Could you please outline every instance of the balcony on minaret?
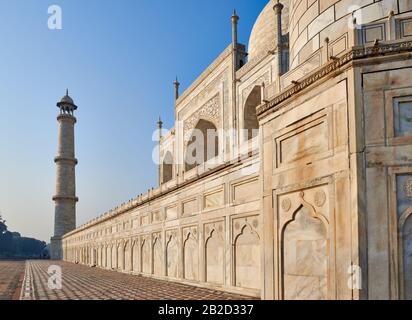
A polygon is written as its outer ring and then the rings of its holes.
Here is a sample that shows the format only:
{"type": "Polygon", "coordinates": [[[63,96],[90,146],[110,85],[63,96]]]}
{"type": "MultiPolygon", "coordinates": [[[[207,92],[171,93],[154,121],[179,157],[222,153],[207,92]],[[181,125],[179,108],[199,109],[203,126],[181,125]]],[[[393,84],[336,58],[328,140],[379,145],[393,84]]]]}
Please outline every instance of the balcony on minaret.
{"type": "Polygon", "coordinates": [[[69,96],[68,91],[69,90],[66,90],[66,94],[61,100],[61,101],[57,103],[57,106],[60,110],[60,114],[66,114],[74,116],[74,111],[77,110],[77,106],[74,103],[73,99],[69,96]]]}

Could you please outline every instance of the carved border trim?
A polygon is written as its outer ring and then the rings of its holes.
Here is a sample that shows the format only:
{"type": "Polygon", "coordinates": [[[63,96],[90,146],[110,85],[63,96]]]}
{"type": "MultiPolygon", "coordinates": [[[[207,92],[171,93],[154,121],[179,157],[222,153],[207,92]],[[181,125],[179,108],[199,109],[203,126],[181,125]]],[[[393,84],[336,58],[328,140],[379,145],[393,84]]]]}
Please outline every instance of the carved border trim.
{"type": "Polygon", "coordinates": [[[330,74],[350,62],[356,60],[385,55],[390,55],[412,51],[412,41],[407,41],[403,42],[377,45],[369,47],[355,47],[337,59],[332,61],[313,73],[303,78],[293,86],[277,95],[269,102],[258,107],[257,109],[257,113],[260,118],[264,113],[274,108],[279,104],[330,74]]]}

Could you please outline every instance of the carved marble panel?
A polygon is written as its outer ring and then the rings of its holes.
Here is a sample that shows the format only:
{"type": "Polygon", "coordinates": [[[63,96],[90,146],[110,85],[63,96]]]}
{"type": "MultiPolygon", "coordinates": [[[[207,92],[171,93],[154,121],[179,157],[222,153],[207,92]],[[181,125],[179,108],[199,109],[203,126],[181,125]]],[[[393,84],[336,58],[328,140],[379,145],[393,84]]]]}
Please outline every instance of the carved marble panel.
{"type": "Polygon", "coordinates": [[[327,279],[328,266],[327,231],[322,221],[314,217],[308,208],[302,206],[295,214],[294,220],[287,225],[284,231],[283,236],[283,295],[285,300],[322,300],[327,299],[327,279]]]}
{"type": "Polygon", "coordinates": [[[386,27],[385,23],[381,23],[379,24],[375,24],[369,25],[362,27],[361,36],[362,34],[362,43],[371,43],[375,41],[376,40],[382,41],[386,40],[386,27]]]}
{"type": "Polygon", "coordinates": [[[118,246],[118,255],[117,253],[118,260],[117,265],[117,269],[122,270],[124,270],[125,266],[125,265],[124,244],[122,243],[121,242],[118,246]]]}
{"type": "Polygon", "coordinates": [[[187,201],[183,203],[183,215],[186,216],[194,214],[198,211],[197,202],[196,198],[191,200],[187,201]]]}
{"type": "Polygon", "coordinates": [[[400,235],[399,240],[401,241],[400,246],[401,249],[399,253],[400,255],[400,278],[404,283],[400,283],[403,294],[402,298],[409,300],[412,300],[412,174],[405,173],[398,175],[396,180],[397,188],[397,192],[396,196],[397,200],[397,212],[399,231],[400,235]]]}
{"type": "Polygon", "coordinates": [[[221,125],[221,115],[220,96],[216,95],[195,112],[187,119],[184,122],[183,128],[184,132],[185,142],[189,139],[193,129],[195,128],[197,124],[200,119],[204,119],[210,121],[215,124],[218,129],[221,125]]]}
{"type": "Polygon", "coordinates": [[[199,276],[199,257],[198,238],[197,229],[198,228],[194,227],[189,229],[184,229],[183,233],[184,237],[183,247],[184,257],[184,278],[188,280],[192,280],[197,281],[199,276]]]}
{"type": "Polygon", "coordinates": [[[166,208],[166,219],[170,220],[172,219],[176,219],[178,216],[177,207],[175,206],[170,207],[166,208]]]}
{"type": "Polygon", "coordinates": [[[129,271],[133,270],[132,269],[131,260],[131,246],[130,241],[127,241],[124,248],[124,270],[129,271]]]}
{"type": "Polygon", "coordinates": [[[141,271],[144,273],[150,274],[151,272],[151,266],[150,247],[150,241],[148,237],[144,237],[141,241],[141,271]]]}
{"type": "Polygon", "coordinates": [[[111,264],[111,268],[114,269],[118,268],[117,267],[117,246],[115,245],[113,245],[112,248],[111,264]]]}
{"type": "Polygon", "coordinates": [[[163,250],[161,241],[161,237],[160,233],[158,234],[154,234],[153,237],[153,273],[156,275],[162,275],[163,271],[163,250]]]}
{"type": "Polygon", "coordinates": [[[259,198],[260,191],[259,186],[259,181],[256,179],[252,179],[254,180],[249,180],[240,182],[233,185],[233,202],[240,203],[240,202],[244,202],[256,200],[259,198]]]}
{"type": "Polygon", "coordinates": [[[112,267],[111,264],[111,259],[112,255],[111,251],[111,247],[109,244],[106,248],[106,265],[105,263],[106,268],[110,268],[112,267]]]}
{"type": "Polygon", "coordinates": [[[277,153],[277,162],[278,166],[294,162],[302,159],[306,159],[323,153],[330,149],[329,142],[329,130],[327,118],[328,117],[324,116],[320,118],[279,137],[276,139],[277,153]]]}
{"type": "Polygon", "coordinates": [[[223,222],[224,221],[205,225],[205,233],[206,237],[205,246],[206,277],[206,281],[211,283],[220,284],[224,284],[224,270],[225,252],[224,229],[224,224],[223,222]]]}
{"type": "Polygon", "coordinates": [[[156,211],[152,213],[152,223],[162,221],[162,219],[163,221],[162,216],[160,211],[156,211]]]}
{"type": "Polygon", "coordinates": [[[220,190],[215,192],[207,194],[204,197],[204,209],[211,209],[219,207],[223,205],[224,203],[224,195],[223,190],[220,190]]]}
{"type": "Polygon", "coordinates": [[[137,271],[139,270],[138,265],[139,260],[138,259],[139,255],[138,248],[139,250],[139,246],[137,242],[138,241],[133,241],[132,244],[132,249],[131,261],[132,271],[137,271]]]}
{"type": "Polygon", "coordinates": [[[412,173],[410,174],[405,174],[399,175],[398,174],[396,184],[397,182],[397,206],[398,220],[402,216],[407,209],[412,206],[412,173]]]}
{"type": "Polygon", "coordinates": [[[166,254],[167,276],[171,277],[176,278],[178,277],[178,273],[179,249],[177,234],[177,230],[170,230],[166,232],[166,254]]]}
{"type": "Polygon", "coordinates": [[[260,237],[257,231],[259,225],[257,216],[243,219],[238,219],[233,221],[235,231],[234,235],[236,235],[234,241],[234,260],[235,282],[235,286],[240,287],[254,289],[260,289],[261,262],[260,259],[260,237]]]}
{"type": "Polygon", "coordinates": [[[405,19],[399,21],[400,36],[401,38],[405,37],[409,37],[412,36],[412,19],[405,19]]]}
{"type": "Polygon", "coordinates": [[[269,71],[268,71],[248,85],[247,87],[242,90],[242,98],[243,104],[252,91],[256,86],[260,86],[264,83],[266,88],[269,83],[270,74],[269,71]]]}
{"type": "Polygon", "coordinates": [[[141,216],[141,225],[146,225],[150,223],[150,218],[149,214],[145,214],[141,216]]]}

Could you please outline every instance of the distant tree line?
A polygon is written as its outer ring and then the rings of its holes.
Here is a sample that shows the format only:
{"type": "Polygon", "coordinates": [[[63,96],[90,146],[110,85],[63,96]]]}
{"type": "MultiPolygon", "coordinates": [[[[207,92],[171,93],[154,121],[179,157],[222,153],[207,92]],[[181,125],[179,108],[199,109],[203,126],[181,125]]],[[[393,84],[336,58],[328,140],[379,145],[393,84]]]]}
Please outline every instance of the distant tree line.
{"type": "Polygon", "coordinates": [[[37,240],[31,238],[21,237],[20,233],[16,232],[10,232],[7,227],[6,222],[0,214],[0,258],[43,258],[47,257],[47,253],[45,252],[46,244],[44,241],[37,240]]]}

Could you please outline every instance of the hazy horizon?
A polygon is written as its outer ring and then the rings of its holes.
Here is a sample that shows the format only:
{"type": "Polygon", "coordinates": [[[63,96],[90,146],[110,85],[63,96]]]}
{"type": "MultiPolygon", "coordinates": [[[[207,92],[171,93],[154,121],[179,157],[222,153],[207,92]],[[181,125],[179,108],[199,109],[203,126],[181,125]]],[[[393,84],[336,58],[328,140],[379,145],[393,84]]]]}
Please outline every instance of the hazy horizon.
{"type": "Polygon", "coordinates": [[[57,148],[57,103],[68,89],[78,108],[76,129],[76,156],[79,161],[76,171],[78,204],[77,209],[77,226],[157,185],[157,169],[152,160],[152,150],[155,145],[151,138],[160,114],[167,129],[173,125],[173,81],[177,75],[184,91],[231,42],[231,26],[230,17],[235,7],[239,16],[239,41],[247,45],[254,22],[268,0],[240,0],[196,2],[187,0],[172,1],[124,0],[120,1],[76,0],[54,1],[62,8],[63,30],[49,30],[47,25],[49,1],[15,0],[0,4],[0,38],[3,44],[0,59],[0,132],[2,144],[0,151],[0,211],[10,230],[48,242],[53,232],[54,219],[55,165],[53,161],[57,148]]]}

